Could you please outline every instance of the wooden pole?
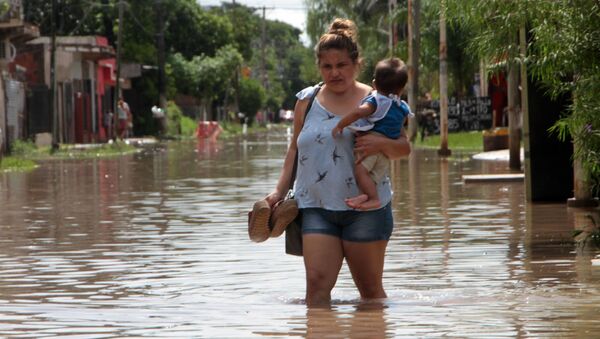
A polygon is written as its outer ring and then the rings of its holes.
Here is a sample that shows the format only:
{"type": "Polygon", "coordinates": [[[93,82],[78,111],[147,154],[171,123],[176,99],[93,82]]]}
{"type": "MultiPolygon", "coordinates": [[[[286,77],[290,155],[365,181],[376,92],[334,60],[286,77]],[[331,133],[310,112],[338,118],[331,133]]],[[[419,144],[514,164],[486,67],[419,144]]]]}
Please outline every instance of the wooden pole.
{"type": "Polygon", "coordinates": [[[50,59],[51,57],[50,66],[50,110],[52,125],[52,149],[54,150],[58,149],[60,135],[59,128],[58,117],[56,107],[56,26],[57,4],[57,0],[52,0],[52,9],[50,25],[51,25],[51,52],[50,59]]]}
{"type": "Polygon", "coordinates": [[[121,62],[121,55],[123,42],[122,38],[123,26],[123,0],[118,0],[118,26],[116,58],[116,76],[115,93],[113,99],[113,110],[114,114],[113,119],[113,137],[115,141],[117,138],[117,126],[119,121],[118,112],[118,101],[120,94],[121,89],[120,88],[121,62]]]}
{"type": "Polygon", "coordinates": [[[447,41],[446,26],[445,5],[445,1],[442,1],[441,4],[439,26],[440,34],[439,57],[440,69],[439,67],[440,76],[439,74],[440,88],[440,149],[438,150],[438,154],[445,157],[451,155],[451,151],[448,147],[448,81],[447,58],[447,41]]]}
{"type": "Polygon", "coordinates": [[[515,170],[521,170],[520,151],[520,120],[519,97],[518,91],[519,81],[519,74],[518,65],[512,61],[508,61],[508,68],[507,86],[508,112],[509,136],[509,168],[515,170]]]}
{"type": "Polygon", "coordinates": [[[394,14],[397,4],[397,0],[388,0],[388,10],[389,24],[388,28],[389,32],[388,47],[389,52],[388,53],[390,57],[394,55],[394,52],[396,44],[396,31],[393,16],[394,18],[394,14]]]}
{"type": "MultiPolygon", "coordinates": [[[[417,114],[418,105],[419,73],[420,35],[420,0],[408,0],[408,80],[407,93],[408,103],[413,113],[417,114]]],[[[417,129],[417,123],[415,118],[409,120],[408,136],[410,141],[412,142],[416,139],[417,129]]]]}
{"type": "MultiPolygon", "coordinates": [[[[520,83],[521,89],[521,111],[523,119],[523,124],[522,128],[524,132],[523,144],[524,150],[528,152],[530,150],[529,125],[529,94],[528,83],[527,66],[525,60],[527,56],[527,41],[525,24],[522,24],[519,30],[519,44],[521,63],[520,71],[521,75],[520,83]]],[[[531,177],[531,165],[530,158],[527,154],[524,158],[524,169],[526,180],[525,179],[525,189],[526,201],[532,201],[532,191],[531,180],[527,180],[530,175],[531,177]]]]}
{"type": "Polygon", "coordinates": [[[167,114],[168,116],[167,107],[166,84],[165,61],[165,42],[164,38],[165,24],[165,14],[162,5],[162,0],[156,0],[155,5],[157,18],[156,25],[156,42],[158,74],[159,107],[163,110],[164,114],[158,121],[159,127],[159,135],[164,136],[167,132],[167,114]]]}

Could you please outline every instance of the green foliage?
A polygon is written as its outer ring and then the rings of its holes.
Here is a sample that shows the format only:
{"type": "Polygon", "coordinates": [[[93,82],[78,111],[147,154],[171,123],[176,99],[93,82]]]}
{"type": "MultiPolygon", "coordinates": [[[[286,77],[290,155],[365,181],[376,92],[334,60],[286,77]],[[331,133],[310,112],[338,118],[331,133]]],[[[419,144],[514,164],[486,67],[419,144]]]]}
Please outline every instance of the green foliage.
{"type": "Polygon", "coordinates": [[[93,158],[129,154],[137,151],[137,148],[124,142],[120,141],[112,143],[102,144],[70,145],[61,145],[58,150],[53,150],[49,147],[37,147],[33,142],[16,140],[12,143],[11,150],[11,156],[0,158],[0,171],[27,171],[37,167],[36,161],[40,160],[57,159],[76,159],[93,158]]]}
{"type": "Polygon", "coordinates": [[[0,16],[4,16],[9,10],[10,9],[10,5],[8,1],[4,1],[0,3],[0,16]]]}
{"type": "Polygon", "coordinates": [[[139,149],[123,141],[118,141],[110,143],[91,145],[84,145],[87,147],[79,147],[82,145],[61,145],[59,150],[50,154],[50,152],[37,158],[41,159],[59,158],[66,159],[83,159],[103,157],[108,157],[134,153],[139,149]]]}
{"type": "Polygon", "coordinates": [[[227,45],[219,49],[214,57],[209,57],[204,55],[196,56],[192,60],[187,60],[182,54],[178,53],[172,55],[169,61],[172,74],[176,88],[181,93],[195,96],[203,99],[210,103],[232,87],[235,79],[236,70],[239,68],[242,62],[242,58],[238,51],[231,46],[227,45]]]}
{"type": "Polygon", "coordinates": [[[261,20],[254,12],[253,8],[246,7],[238,4],[234,5],[231,3],[223,3],[223,7],[214,8],[212,11],[215,15],[227,17],[231,23],[235,25],[235,29],[233,29],[233,36],[234,44],[237,49],[242,55],[245,60],[252,60],[254,50],[252,45],[261,34],[260,28],[261,20]]]}
{"type": "Polygon", "coordinates": [[[223,93],[231,85],[237,70],[241,65],[243,59],[240,53],[230,44],[219,49],[216,53],[215,57],[201,57],[197,65],[198,87],[201,93],[204,93],[204,97],[212,100],[216,99],[219,93],[223,93]]]}
{"type": "Polygon", "coordinates": [[[37,149],[36,145],[32,142],[27,140],[14,140],[11,144],[11,152],[10,152],[13,156],[17,156],[20,157],[32,155],[36,153],[37,153],[37,149]]]}
{"type": "Polygon", "coordinates": [[[167,124],[167,135],[174,136],[181,135],[181,119],[183,115],[181,109],[172,101],[168,101],[166,110],[167,124]]]}
{"type": "MultiPolygon", "coordinates": [[[[319,38],[327,29],[333,18],[339,17],[352,19],[357,25],[359,32],[359,43],[362,48],[363,62],[363,70],[358,79],[370,84],[376,62],[392,54],[403,59],[406,63],[408,56],[407,26],[408,22],[407,1],[399,1],[396,10],[390,15],[395,24],[399,40],[394,51],[390,52],[388,38],[390,13],[386,2],[379,2],[359,0],[348,1],[332,0],[310,0],[307,22],[307,29],[313,43],[317,42],[319,38]]],[[[438,73],[439,67],[439,17],[440,5],[439,1],[427,0],[421,0],[419,73],[420,93],[435,91],[439,85],[438,73]]],[[[465,95],[473,80],[473,76],[478,70],[478,63],[477,54],[470,50],[468,43],[472,34],[469,27],[458,24],[447,27],[448,68],[449,76],[449,92],[465,95]]]]}
{"type": "Polygon", "coordinates": [[[600,193],[600,95],[600,37],[600,3],[594,0],[556,1],[537,0],[521,1],[490,0],[484,1],[465,1],[453,0],[448,2],[448,13],[451,20],[470,28],[475,34],[471,44],[480,56],[492,62],[503,61],[509,66],[520,64],[526,65],[529,74],[546,85],[550,93],[555,96],[570,94],[574,100],[567,115],[550,130],[563,139],[571,137],[576,147],[574,156],[580,160],[591,181],[596,193],[600,193]],[[526,56],[521,56],[518,49],[517,34],[520,27],[526,27],[529,38],[526,56]]]}
{"type": "Polygon", "coordinates": [[[174,7],[170,15],[171,20],[166,33],[165,40],[168,44],[168,48],[182,54],[185,58],[189,59],[202,54],[210,56],[214,56],[220,48],[226,45],[230,45],[234,43],[233,27],[232,22],[226,17],[216,15],[204,10],[193,0],[189,0],[183,1],[181,0],[174,3],[174,7]]]}
{"type": "MultiPolygon", "coordinates": [[[[223,130],[219,137],[225,139],[234,137],[242,135],[243,131],[243,125],[237,122],[222,122],[220,125],[223,130]]],[[[250,134],[268,131],[268,127],[260,126],[255,124],[255,125],[247,127],[247,133],[250,134]]]]}
{"type": "Polygon", "coordinates": [[[8,157],[0,157],[0,172],[13,171],[29,171],[38,166],[34,161],[17,156],[10,156],[8,157]]]}
{"type": "Polygon", "coordinates": [[[244,78],[240,80],[239,97],[239,107],[241,112],[245,113],[249,120],[250,125],[254,119],[258,110],[264,105],[266,98],[266,94],[264,89],[257,80],[253,79],[248,79],[244,78]]]}
{"type": "Polygon", "coordinates": [[[242,124],[241,124],[237,122],[223,122],[222,121],[221,126],[223,130],[221,134],[220,133],[220,137],[225,138],[229,138],[238,135],[242,134],[243,128],[242,124]]]}
{"type": "Polygon", "coordinates": [[[181,131],[181,136],[185,137],[189,137],[193,136],[196,130],[197,126],[197,122],[193,119],[184,115],[185,116],[182,116],[180,121],[181,131]]]}
{"type": "MultiPolygon", "coordinates": [[[[299,38],[301,31],[287,24],[276,21],[267,21],[265,26],[267,40],[265,46],[264,65],[267,78],[266,85],[267,89],[267,108],[272,111],[277,111],[282,107],[290,109],[294,106],[296,99],[294,94],[313,82],[305,76],[310,72],[311,66],[314,71],[314,59],[305,57],[311,54],[310,50],[301,44],[299,38]]],[[[255,79],[262,79],[262,53],[254,53],[252,58],[249,62],[249,66],[253,71],[251,76],[255,79]]],[[[256,40],[255,44],[260,45],[260,40],[256,40]]]]}
{"type": "Polygon", "coordinates": [[[176,105],[174,101],[168,101],[167,106],[167,134],[174,137],[177,136],[186,137],[192,137],[197,127],[197,123],[192,119],[184,115],[183,114],[180,108],[176,105]]]}
{"type": "MultiPolygon", "coordinates": [[[[106,26],[104,20],[106,15],[114,17],[116,12],[108,0],[96,1],[92,2],[84,0],[64,0],[56,2],[56,9],[59,14],[56,21],[56,30],[58,35],[89,35],[100,34],[106,36],[112,36],[112,26],[106,26]]],[[[23,11],[26,22],[39,26],[41,35],[44,36],[49,36],[51,32],[51,23],[50,16],[52,12],[52,1],[44,0],[27,0],[23,2],[23,11]]]]}

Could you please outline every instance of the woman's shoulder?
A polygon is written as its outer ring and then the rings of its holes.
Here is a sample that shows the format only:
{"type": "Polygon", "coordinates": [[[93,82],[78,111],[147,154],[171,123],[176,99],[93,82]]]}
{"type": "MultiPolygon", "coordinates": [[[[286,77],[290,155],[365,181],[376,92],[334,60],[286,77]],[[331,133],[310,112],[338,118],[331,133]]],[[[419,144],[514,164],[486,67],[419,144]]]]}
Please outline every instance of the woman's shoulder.
{"type": "Polygon", "coordinates": [[[357,81],[356,84],[357,88],[361,93],[363,97],[370,95],[373,90],[373,88],[372,87],[368,85],[357,81]]]}
{"type": "Polygon", "coordinates": [[[308,99],[314,95],[318,88],[322,86],[322,84],[320,83],[313,86],[310,86],[303,89],[297,93],[296,94],[297,99],[302,100],[308,99]]]}

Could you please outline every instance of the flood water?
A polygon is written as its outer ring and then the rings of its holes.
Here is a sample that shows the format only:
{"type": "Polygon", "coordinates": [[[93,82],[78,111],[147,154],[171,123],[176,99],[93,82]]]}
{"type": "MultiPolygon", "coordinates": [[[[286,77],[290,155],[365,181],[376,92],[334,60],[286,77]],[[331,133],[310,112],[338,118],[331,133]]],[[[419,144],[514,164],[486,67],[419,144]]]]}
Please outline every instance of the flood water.
{"type": "Polygon", "coordinates": [[[175,142],[149,148],[138,154],[118,158],[46,162],[32,173],[0,173],[0,338],[120,338],[129,337],[194,338],[412,338],[421,337],[478,338],[600,338],[600,267],[590,265],[597,252],[576,250],[570,233],[587,221],[586,211],[566,209],[565,204],[525,204],[523,183],[462,183],[462,174],[507,173],[507,163],[472,160],[469,153],[456,153],[447,160],[440,160],[434,152],[413,151],[412,157],[394,162],[393,170],[395,226],[386,257],[384,282],[389,298],[381,303],[360,301],[346,265],[342,268],[330,308],[307,309],[304,303],[304,275],[302,258],[285,255],[283,237],[257,244],[248,240],[246,214],[253,202],[274,188],[288,140],[284,132],[216,143],[175,142]]]}

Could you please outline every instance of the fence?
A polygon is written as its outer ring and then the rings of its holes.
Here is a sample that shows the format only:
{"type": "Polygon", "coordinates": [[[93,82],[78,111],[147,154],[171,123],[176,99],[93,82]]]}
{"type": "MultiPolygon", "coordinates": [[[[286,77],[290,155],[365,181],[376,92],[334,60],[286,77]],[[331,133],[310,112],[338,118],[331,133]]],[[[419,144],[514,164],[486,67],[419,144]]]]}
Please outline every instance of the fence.
{"type": "MultiPolygon", "coordinates": [[[[474,131],[488,129],[492,127],[492,118],[491,99],[488,97],[475,97],[457,100],[456,98],[450,98],[448,106],[448,132],[469,131],[474,131]]],[[[439,100],[433,100],[427,108],[435,111],[436,115],[433,121],[430,129],[430,133],[439,134],[439,124],[440,119],[439,114],[439,100]]]]}

